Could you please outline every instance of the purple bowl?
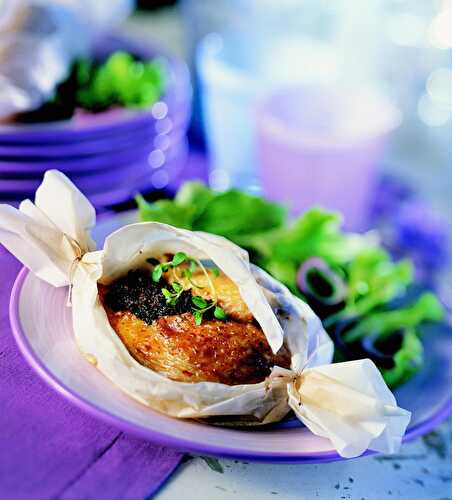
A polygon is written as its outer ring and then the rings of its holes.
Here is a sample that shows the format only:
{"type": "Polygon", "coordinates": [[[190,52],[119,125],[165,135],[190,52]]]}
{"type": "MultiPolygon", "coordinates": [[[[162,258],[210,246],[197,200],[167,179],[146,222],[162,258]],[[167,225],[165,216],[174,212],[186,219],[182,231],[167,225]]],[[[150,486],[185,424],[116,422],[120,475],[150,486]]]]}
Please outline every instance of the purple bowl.
{"type": "Polygon", "coordinates": [[[12,162],[4,162],[0,161],[0,190],[16,183],[18,185],[22,184],[39,182],[46,170],[57,169],[67,174],[82,175],[93,177],[101,175],[107,170],[118,169],[144,159],[153,151],[153,147],[141,147],[133,150],[112,154],[108,154],[80,159],[72,159],[66,160],[28,163],[12,162]]]}
{"type": "Polygon", "coordinates": [[[160,47],[152,46],[120,36],[111,35],[103,38],[95,49],[95,56],[102,58],[117,50],[127,50],[145,59],[160,56],[163,61],[167,63],[168,72],[167,87],[160,101],[146,111],[134,111],[123,109],[116,109],[94,115],[84,115],[71,120],[46,124],[20,125],[0,125],[0,141],[1,145],[26,143],[39,144],[46,142],[53,144],[86,140],[132,131],[164,119],[181,114],[188,116],[190,110],[191,90],[189,73],[185,63],[178,59],[168,55],[160,47]]]}
{"type": "MultiPolygon", "coordinates": [[[[75,176],[70,176],[72,180],[76,183],[80,190],[86,194],[90,194],[92,192],[96,192],[113,187],[123,180],[130,179],[131,176],[140,175],[146,173],[150,173],[151,167],[145,162],[130,163],[119,165],[117,169],[113,172],[109,171],[94,175],[87,175],[79,177],[75,176]]],[[[33,196],[36,190],[42,182],[42,178],[32,180],[28,179],[18,180],[0,180],[0,198],[2,193],[23,193],[29,196],[33,196]]]]}
{"type": "MultiPolygon", "coordinates": [[[[140,175],[146,172],[151,173],[153,169],[160,168],[169,160],[178,155],[179,150],[185,145],[184,141],[179,141],[170,148],[158,158],[159,162],[152,164],[152,158],[150,158],[156,150],[151,150],[145,149],[134,151],[130,151],[125,154],[117,155],[109,155],[104,158],[95,157],[90,161],[90,165],[96,163],[104,162],[104,168],[100,170],[87,170],[80,174],[66,167],[70,164],[66,162],[58,162],[46,164],[46,167],[41,172],[53,168],[58,169],[68,175],[71,179],[79,188],[83,192],[93,192],[116,184],[120,181],[136,174],[140,175]]],[[[0,194],[3,192],[34,192],[42,181],[43,172],[35,178],[10,179],[0,178],[0,194]]]]}

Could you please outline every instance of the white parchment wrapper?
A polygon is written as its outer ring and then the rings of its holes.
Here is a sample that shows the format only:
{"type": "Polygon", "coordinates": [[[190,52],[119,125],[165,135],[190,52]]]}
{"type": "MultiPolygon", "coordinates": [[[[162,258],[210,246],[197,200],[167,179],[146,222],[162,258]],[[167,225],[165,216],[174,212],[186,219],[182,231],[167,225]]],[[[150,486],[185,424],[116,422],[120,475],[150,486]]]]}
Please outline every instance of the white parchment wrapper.
{"type": "Polygon", "coordinates": [[[40,278],[57,287],[72,285],[72,303],[74,335],[81,352],[108,378],[131,396],[156,410],[178,418],[199,418],[217,416],[253,416],[265,423],[277,422],[292,409],[300,420],[315,434],[330,439],[339,454],[345,457],[359,456],[367,449],[388,453],[397,451],[410,418],[410,413],[398,407],[395,399],[375,365],[369,360],[332,364],[333,345],[318,319],[310,308],[262,270],[249,264],[247,253],[224,238],[204,233],[188,231],[157,223],[139,223],[126,226],[113,233],[106,239],[103,250],[97,251],[89,233],[95,222],[95,212],[90,203],[62,173],[49,170],[36,194],[35,203],[25,200],[18,210],[6,205],[0,205],[0,242],[40,278]],[[110,325],[98,296],[97,281],[107,284],[134,268],[139,267],[150,255],[182,251],[201,259],[209,259],[237,285],[243,299],[258,322],[274,353],[286,342],[292,356],[290,370],[276,367],[263,383],[231,386],[211,382],[189,383],[173,381],[139,364],[129,353],[110,325]],[[277,310],[285,312],[278,318],[277,310]]]}

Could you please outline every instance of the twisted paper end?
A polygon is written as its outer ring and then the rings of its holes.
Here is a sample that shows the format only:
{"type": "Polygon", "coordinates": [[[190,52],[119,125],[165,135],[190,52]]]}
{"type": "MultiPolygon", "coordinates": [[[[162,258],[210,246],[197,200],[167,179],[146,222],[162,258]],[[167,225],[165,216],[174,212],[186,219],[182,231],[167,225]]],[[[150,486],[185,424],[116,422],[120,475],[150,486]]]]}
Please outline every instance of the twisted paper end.
{"type": "Polygon", "coordinates": [[[90,229],[95,225],[95,210],[89,201],[63,173],[52,170],[45,173],[43,182],[36,192],[35,203],[25,199],[20,205],[19,210],[6,205],[0,205],[0,242],[37,276],[55,287],[66,286],[72,282],[75,270],[84,253],[94,250],[95,244],[90,235],[90,229]]]}
{"type": "Polygon", "coordinates": [[[288,383],[288,403],[297,416],[314,434],[330,439],[339,454],[347,459],[358,456],[368,449],[384,453],[393,453],[398,450],[411,416],[410,412],[398,407],[394,396],[385,383],[379,371],[372,361],[365,359],[321,366],[304,370],[288,383]]]}

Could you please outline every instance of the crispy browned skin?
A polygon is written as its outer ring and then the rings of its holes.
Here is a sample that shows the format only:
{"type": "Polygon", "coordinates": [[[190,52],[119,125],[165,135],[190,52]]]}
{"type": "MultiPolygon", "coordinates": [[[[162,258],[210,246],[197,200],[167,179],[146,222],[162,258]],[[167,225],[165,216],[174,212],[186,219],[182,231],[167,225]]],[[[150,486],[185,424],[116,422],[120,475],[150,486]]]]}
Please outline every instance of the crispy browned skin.
{"type": "MultiPolygon", "coordinates": [[[[221,275],[214,280],[219,302],[232,320],[222,321],[214,319],[204,321],[197,327],[191,313],[161,317],[155,320],[149,325],[128,311],[113,311],[104,304],[110,324],[133,357],[141,364],[173,380],[185,382],[199,382],[203,381],[218,382],[229,385],[248,384],[260,382],[266,378],[275,364],[286,368],[290,367],[290,355],[284,347],[275,357],[262,331],[255,321],[241,298],[237,288],[226,276],[221,275]]],[[[99,292],[102,303],[106,288],[99,285],[99,292]]],[[[197,276],[197,283],[202,284],[202,278],[197,276]]],[[[209,298],[207,292],[202,296],[209,298]]]]}
{"type": "Polygon", "coordinates": [[[262,381],[269,374],[271,367],[277,364],[288,367],[289,362],[288,353],[274,357],[261,330],[252,323],[225,322],[217,320],[204,321],[201,326],[196,326],[191,313],[185,313],[179,316],[167,316],[154,321],[150,326],[129,312],[114,312],[106,310],[110,323],[134,358],[143,365],[172,379],[185,382],[198,382],[205,381],[218,382],[231,385],[256,383],[262,381]]]}

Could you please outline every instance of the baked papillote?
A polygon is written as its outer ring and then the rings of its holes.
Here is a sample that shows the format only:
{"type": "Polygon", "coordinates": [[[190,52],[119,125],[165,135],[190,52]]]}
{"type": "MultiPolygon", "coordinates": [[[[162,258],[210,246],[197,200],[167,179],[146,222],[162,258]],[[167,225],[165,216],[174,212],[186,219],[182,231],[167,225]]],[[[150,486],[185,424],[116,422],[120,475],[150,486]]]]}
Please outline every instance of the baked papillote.
{"type": "Polygon", "coordinates": [[[178,229],[164,224],[148,222],[125,226],[108,236],[101,250],[96,251],[89,232],[95,223],[95,212],[91,204],[64,175],[50,170],[36,193],[35,203],[25,200],[18,210],[5,205],[0,206],[0,241],[38,277],[56,287],[67,287],[72,307],[74,336],[82,355],[123,391],[153,409],[178,418],[251,420],[257,423],[275,423],[292,411],[315,434],[328,438],[340,454],[346,457],[356,456],[368,449],[390,453],[397,450],[410,418],[409,412],[399,408],[376,367],[370,360],[331,364],[333,347],[319,320],[308,306],[265,272],[249,263],[247,253],[224,238],[209,234],[178,229]]]}

